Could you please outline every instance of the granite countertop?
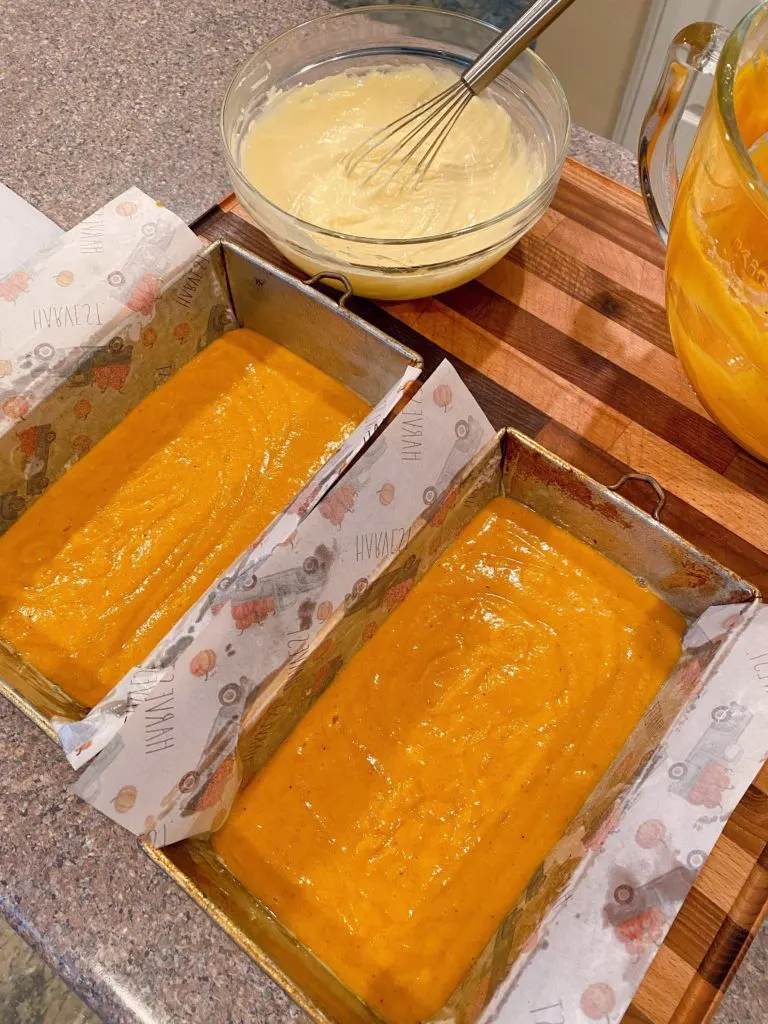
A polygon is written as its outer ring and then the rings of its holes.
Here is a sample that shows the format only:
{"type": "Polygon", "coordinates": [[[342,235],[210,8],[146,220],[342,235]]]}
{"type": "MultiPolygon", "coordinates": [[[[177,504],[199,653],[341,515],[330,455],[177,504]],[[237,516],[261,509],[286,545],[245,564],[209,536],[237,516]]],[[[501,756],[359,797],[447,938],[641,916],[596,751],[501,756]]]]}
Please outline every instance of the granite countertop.
{"type": "MultiPolygon", "coordinates": [[[[219,0],[146,0],[140,5],[121,0],[106,4],[99,0],[11,0],[4,10],[0,118],[0,179],[66,228],[133,183],[192,221],[229,189],[218,140],[218,109],[226,83],[237,65],[267,37],[298,21],[334,8],[321,0],[244,0],[236,5],[219,0]]],[[[0,909],[18,931],[107,1022],[205,1022],[209,1024],[303,1019],[303,1014],[139,849],[133,837],[67,792],[72,773],[55,745],[6,701],[0,699],[0,761],[4,777],[0,800],[0,909]]],[[[763,935],[753,946],[716,1018],[719,1024],[751,1024],[768,1019],[768,999],[763,981],[768,964],[768,943],[763,935]]],[[[573,133],[572,154],[633,188],[637,177],[631,154],[578,128],[573,133]]],[[[444,4],[484,16],[503,15],[504,0],[451,0],[444,4]]]]}

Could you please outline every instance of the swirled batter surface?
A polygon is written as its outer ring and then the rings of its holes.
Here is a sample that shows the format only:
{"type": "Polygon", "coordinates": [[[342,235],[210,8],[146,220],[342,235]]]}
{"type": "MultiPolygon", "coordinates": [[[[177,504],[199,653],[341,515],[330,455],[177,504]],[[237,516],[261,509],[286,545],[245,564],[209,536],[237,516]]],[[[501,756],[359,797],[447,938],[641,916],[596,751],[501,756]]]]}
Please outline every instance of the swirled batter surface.
{"type": "Polygon", "coordinates": [[[378,239],[412,239],[441,234],[478,224],[505,212],[529,195],[543,179],[545,160],[536,144],[523,138],[505,110],[489,97],[474,97],[445,140],[419,187],[403,187],[407,174],[388,185],[386,172],[367,185],[364,178],[384,156],[384,149],[375,149],[350,176],[344,159],[379,130],[457,81],[453,73],[422,64],[338,73],[274,95],[251,124],[242,147],[242,170],[247,179],[272,203],[313,225],[357,236],[378,239]]]}
{"type": "Polygon", "coordinates": [[[213,846],[233,873],[350,987],[389,1021],[405,1024],[427,1018],[442,1005],[607,768],[679,656],[683,619],[606,559],[522,505],[502,497],[478,515],[345,668],[243,793],[224,828],[213,837],[213,846]]]}
{"type": "Polygon", "coordinates": [[[131,668],[142,661],[176,621],[279,512],[364,417],[369,407],[343,385],[285,348],[243,328],[219,338],[150,395],[54,485],[0,539],[0,635],[50,679],[87,706],[96,702],[131,668]]]}

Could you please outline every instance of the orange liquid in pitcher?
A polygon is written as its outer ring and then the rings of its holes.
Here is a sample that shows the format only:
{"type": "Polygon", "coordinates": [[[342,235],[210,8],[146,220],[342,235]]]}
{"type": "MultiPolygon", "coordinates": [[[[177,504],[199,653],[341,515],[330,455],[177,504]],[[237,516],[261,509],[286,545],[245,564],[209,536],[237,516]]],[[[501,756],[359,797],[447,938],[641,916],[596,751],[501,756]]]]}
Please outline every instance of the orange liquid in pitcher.
{"type": "MultiPolygon", "coordinates": [[[[713,98],[705,116],[678,195],[670,233],[666,275],[669,322],[677,353],[692,383],[709,412],[741,445],[768,462],[768,204],[749,178],[730,142],[724,141],[725,127],[713,98]]],[[[764,55],[739,69],[734,86],[734,110],[742,138],[760,175],[768,182],[768,140],[763,137],[768,130],[768,58],[764,55]]]]}

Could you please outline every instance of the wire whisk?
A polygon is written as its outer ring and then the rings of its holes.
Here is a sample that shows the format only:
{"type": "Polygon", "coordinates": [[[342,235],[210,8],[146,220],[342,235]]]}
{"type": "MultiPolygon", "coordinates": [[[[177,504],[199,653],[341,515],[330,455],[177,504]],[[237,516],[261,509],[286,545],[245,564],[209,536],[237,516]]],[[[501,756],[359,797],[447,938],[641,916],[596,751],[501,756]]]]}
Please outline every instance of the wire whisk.
{"type": "Polygon", "coordinates": [[[385,186],[399,178],[403,188],[416,187],[426,175],[453,128],[466,109],[472,98],[478,95],[550,24],[571,4],[574,0],[536,0],[530,8],[477,58],[455,83],[376,132],[345,157],[344,165],[347,173],[351,177],[363,161],[373,156],[375,164],[362,180],[361,185],[376,184],[385,186]],[[381,177],[388,168],[389,175],[381,177]]]}

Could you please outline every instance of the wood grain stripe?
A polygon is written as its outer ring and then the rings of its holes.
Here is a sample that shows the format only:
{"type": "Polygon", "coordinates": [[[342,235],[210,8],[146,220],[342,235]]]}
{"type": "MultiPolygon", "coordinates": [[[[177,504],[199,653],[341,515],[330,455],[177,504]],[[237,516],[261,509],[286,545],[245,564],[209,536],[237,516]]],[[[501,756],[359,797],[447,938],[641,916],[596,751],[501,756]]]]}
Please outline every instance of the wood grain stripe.
{"type": "Polygon", "coordinates": [[[684,494],[689,503],[760,550],[765,545],[766,517],[766,506],[761,500],[746,492],[700,462],[694,462],[678,448],[636,423],[632,423],[610,449],[611,453],[640,472],[651,474],[668,490],[684,494]]]}
{"type": "Polygon", "coordinates": [[[686,900],[686,915],[677,915],[665,940],[665,944],[690,965],[696,968],[704,961],[709,949],[712,935],[717,934],[726,918],[726,912],[698,889],[692,888],[686,900]]]}
{"type": "Polygon", "coordinates": [[[664,308],[625,287],[571,255],[560,251],[550,240],[528,235],[523,238],[510,252],[507,259],[524,269],[549,282],[555,288],[569,295],[585,306],[626,327],[670,354],[674,351],[664,308]]]}
{"type": "Polygon", "coordinates": [[[637,1008],[633,1002],[625,1013],[622,1019],[622,1024],[657,1024],[656,1021],[637,1008]]]}
{"type": "Polygon", "coordinates": [[[629,369],[635,376],[706,419],[710,416],[701,405],[675,356],[661,349],[621,324],[610,320],[528,271],[524,271],[506,258],[485,273],[479,281],[489,289],[581,343],[611,362],[629,369]]]}
{"type": "Polygon", "coordinates": [[[630,371],[608,360],[539,318],[495,294],[478,282],[472,282],[440,297],[442,303],[508,346],[524,354],[647,430],[663,438],[717,473],[722,473],[738,453],[737,446],[716,425],[686,408],[633,375],[630,371]]]}
{"type": "Polygon", "coordinates": [[[754,785],[750,786],[727,823],[724,834],[741,848],[747,851],[757,858],[764,854],[768,824],[768,795],[763,791],[754,785]]]}
{"type": "Polygon", "coordinates": [[[648,1015],[654,1024],[669,1024],[680,999],[695,975],[695,969],[687,963],[667,946],[662,945],[633,1000],[633,1006],[639,1011],[648,1015]]]}
{"type": "Polygon", "coordinates": [[[694,888],[725,911],[729,913],[746,883],[755,864],[755,859],[751,854],[743,850],[724,833],[719,838],[715,848],[716,855],[711,855],[706,861],[695,882],[694,888]]]}
{"type": "MultiPolygon", "coordinates": [[[[663,269],[630,253],[622,246],[554,211],[550,211],[553,220],[546,224],[546,232],[540,234],[566,255],[581,260],[610,279],[653,302],[659,306],[665,306],[664,273],[663,269]]],[[[534,227],[532,234],[539,236],[534,227]]]]}
{"type": "Polygon", "coordinates": [[[730,910],[730,917],[737,923],[754,934],[765,916],[768,909],[768,845],[766,845],[760,857],[750,873],[742,889],[736,898],[730,910]]]}
{"type": "Polygon", "coordinates": [[[567,161],[552,206],[557,212],[615,242],[636,255],[660,268],[664,267],[665,253],[658,237],[648,221],[641,198],[635,193],[573,161],[567,161]]]}
{"type": "Polygon", "coordinates": [[[521,396],[534,407],[548,411],[549,415],[603,447],[610,447],[629,426],[629,419],[569,383],[534,359],[506,346],[481,326],[475,325],[436,300],[430,300],[418,309],[396,305],[389,307],[391,313],[436,341],[453,359],[461,353],[467,361],[506,388],[521,396]]]}
{"type": "MultiPolygon", "coordinates": [[[[768,465],[762,464],[745,452],[739,451],[726,470],[725,475],[728,479],[740,487],[751,492],[764,500],[768,502],[768,465]]],[[[765,514],[768,515],[768,507],[765,514]]]]}
{"type": "Polygon", "coordinates": [[[698,1024],[710,1019],[710,1014],[716,1006],[721,996],[721,990],[712,986],[709,982],[697,974],[692,980],[683,994],[678,1007],[671,1020],[671,1024],[698,1024]]]}
{"type": "Polygon", "coordinates": [[[719,929],[704,958],[698,969],[699,975],[715,988],[720,988],[728,976],[736,959],[747,944],[750,938],[748,930],[726,917],[719,929]]]}

